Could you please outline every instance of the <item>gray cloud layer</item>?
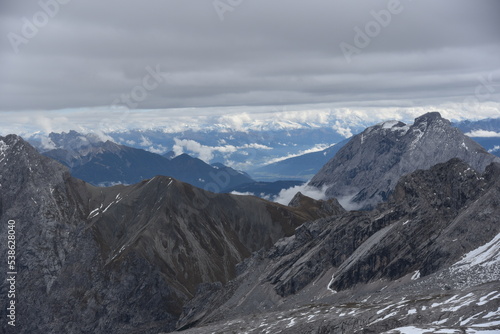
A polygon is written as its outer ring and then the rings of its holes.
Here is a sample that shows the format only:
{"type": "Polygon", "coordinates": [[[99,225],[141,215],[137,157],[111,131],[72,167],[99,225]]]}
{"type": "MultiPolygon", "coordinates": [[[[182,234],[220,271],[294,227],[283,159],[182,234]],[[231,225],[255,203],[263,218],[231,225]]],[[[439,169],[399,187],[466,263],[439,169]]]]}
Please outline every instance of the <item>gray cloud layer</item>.
{"type": "Polygon", "coordinates": [[[6,0],[0,4],[1,35],[0,54],[0,111],[33,110],[110,106],[124,95],[133,95],[129,107],[143,109],[243,105],[284,105],[333,102],[352,106],[362,102],[385,103],[389,106],[403,104],[409,106],[463,101],[467,97],[480,97],[479,102],[500,101],[500,25],[498,17],[500,2],[495,0],[412,1],[408,0],[371,1],[279,0],[215,0],[226,5],[222,21],[212,0],[151,0],[141,1],[121,0],[99,1],[54,0],[26,1],[6,0]],[[356,48],[348,62],[339,45],[344,42],[356,48]],[[26,38],[27,25],[36,23],[40,26],[37,32],[26,38]],[[155,81],[147,69],[161,69],[161,79],[155,81]],[[356,38],[356,26],[369,37],[369,45],[360,37],[356,38]],[[477,90],[481,78],[490,84],[477,90]],[[54,16],[44,22],[44,12],[54,16]],[[396,13],[383,17],[392,10],[396,13]]]}

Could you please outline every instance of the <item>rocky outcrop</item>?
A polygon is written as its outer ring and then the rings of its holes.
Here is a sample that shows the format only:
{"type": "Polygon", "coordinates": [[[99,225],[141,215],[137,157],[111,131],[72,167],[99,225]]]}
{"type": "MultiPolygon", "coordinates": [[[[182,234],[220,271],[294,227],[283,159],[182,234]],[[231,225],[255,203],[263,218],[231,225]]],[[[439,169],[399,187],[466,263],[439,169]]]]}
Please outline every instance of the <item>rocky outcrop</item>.
{"type": "Polygon", "coordinates": [[[326,268],[332,267],[337,268],[328,287],[333,290],[341,290],[379,279],[395,280],[417,270],[423,276],[431,274],[457,261],[463,254],[487,242],[500,231],[497,216],[493,213],[499,210],[500,199],[499,164],[492,164],[486,170],[484,174],[480,174],[458,159],[453,159],[446,163],[436,165],[430,170],[419,170],[401,179],[396,188],[390,202],[381,206],[373,212],[354,212],[332,219],[326,219],[302,226],[296,233],[295,239],[304,234],[321,234],[314,238],[301,238],[306,241],[298,243],[292,253],[280,251],[280,243],[270,251],[272,256],[293,254],[296,260],[293,265],[279,266],[269,276],[279,294],[285,296],[296,292],[292,287],[297,285],[292,283],[301,279],[302,275],[308,276],[312,267],[317,272],[322,272],[326,268]],[[317,268],[317,263],[313,259],[321,259],[322,269],[317,268]],[[286,266],[293,267],[292,276],[286,266]],[[301,268],[305,269],[304,275],[301,268]]]}
{"type": "Polygon", "coordinates": [[[303,212],[307,212],[312,216],[322,216],[326,215],[331,216],[337,215],[345,212],[345,209],[340,205],[336,199],[331,199],[327,201],[321,200],[316,200],[304,195],[299,191],[291,200],[288,205],[289,207],[298,208],[303,212]]]}
{"type": "MultiPolygon", "coordinates": [[[[133,332],[156,333],[162,330],[173,330],[185,302],[193,296],[201,283],[226,282],[236,275],[235,265],[253,252],[271,247],[277,239],[293,234],[296,227],[306,221],[330,214],[319,210],[303,210],[299,207],[291,208],[253,197],[211,193],[168,177],[159,176],[131,186],[117,186],[109,188],[98,188],[70,176],[68,169],[53,160],[43,156],[19,137],[13,135],[0,138],[0,222],[0,239],[7,240],[9,219],[15,221],[16,245],[16,327],[11,327],[3,321],[2,332],[31,333],[37,332],[58,333],[128,333],[133,332]]],[[[0,287],[0,294],[7,297],[10,286],[4,279],[0,287]]],[[[6,297],[0,310],[0,316],[6,320],[7,311],[6,297]]],[[[2,241],[0,251],[7,255],[7,243],[2,241]]],[[[9,272],[5,260],[1,266],[4,273],[9,272]]]]}
{"type": "MultiPolygon", "coordinates": [[[[448,316],[445,306],[427,316],[437,323],[446,318],[441,324],[447,323],[457,328],[463,320],[477,314],[493,314],[498,304],[493,286],[498,283],[500,271],[497,242],[491,240],[500,233],[500,164],[492,163],[481,174],[457,158],[425,170],[418,170],[402,178],[388,201],[370,212],[360,211],[349,212],[303,224],[293,236],[279,240],[268,252],[255,255],[242,264],[243,270],[237,279],[211,297],[216,308],[204,312],[203,319],[196,318],[197,305],[188,303],[179,323],[185,328],[189,327],[189,318],[196,319],[197,326],[209,326],[204,329],[224,333],[229,323],[274,323],[274,332],[292,333],[298,331],[306,333],[334,332],[343,333],[381,332],[410,324],[425,323],[408,316],[418,311],[421,317],[437,305],[452,304],[455,298],[468,299],[462,289],[466,287],[477,291],[470,295],[482,310],[472,307],[461,310],[460,316],[448,316]],[[487,266],[468,266],[466,271],[454,269],[463,256],[469,252],[480,254],[487,266]],[[289,321],[281,323],[271,320],[271,311],[289,321]],[[336,317],[323,318],[319,314],[336,313],[336,317]],[[483,296],[490,296],[490,304],[480,302],[483,296]],[[254,313],[255,322],[245,316],[254,313]],[[473,280],[463,278],[469,276],[477,278],[473,280]]],[[[242,325],[241,332],[252,328],[242,325]]],[[[198,333],[194,328],[190,333],[198,333]]]]}
{"type": "Polygon", "coordinates": [[[445,162],[453,158],[458,158],[470,165],[473,169],[482,172],[493,161],[500,162],[499,158],[488,153],[478,144],[455,128],[437,112],[432,112],[416,118],[414,124],[409,125],[396,121],[385,122],[368,128],[361,133],[353,137],[312,179],[309,184],[317,187],[328,186],[326,193],[329,197],[336,197],[347,209],[370,209],[379,203],[387,200],[401,177],[419,169],[427,169],[439,163],[445,162]]]}
{"type": "Polygon", "coordinates": [[[360,282],[366,282],[376,279],[385,279],[394,280],[417,270],[421,276],[429,275],[454,263],[465,253],[486,243],[500,231],[498,219],[485,213],[497,212],[500,201],[500,184],[495,176],[500,172],[500,164],[490,164],[483,176],[456,158],[446,163],[437,165],[429,171],[417,171],[401,179],[397,186],[392,199],[372,222],[372,226],[377,224],[382,228],[372,235],[351,254],[338,268],[330,286],[334,291],[351,287],[360,282]],[[495,180],[488,183],[486,179],[495,180]]]}

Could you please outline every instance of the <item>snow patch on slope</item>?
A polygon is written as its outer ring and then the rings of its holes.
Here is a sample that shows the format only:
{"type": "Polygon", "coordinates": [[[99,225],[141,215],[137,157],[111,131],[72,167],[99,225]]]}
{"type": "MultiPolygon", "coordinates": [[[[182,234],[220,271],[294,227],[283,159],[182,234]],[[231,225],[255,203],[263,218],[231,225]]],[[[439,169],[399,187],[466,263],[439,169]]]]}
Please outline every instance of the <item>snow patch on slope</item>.
{"type": "Polygon", "coordinates": [[[0,162],[4,160],[5,159],[6,151],[8,150],[9,146],[2,140],[0,140],[0,162]]]}
{"type": "Polygon", "coordinates": [[[388,121],[384,122],[381,124],[383,129],[390,129],[395,126],[395,125],[399,123],[399,121],[393,120],[392,121],[388,121]]]}
{"type": "Polygon", "coordinates": [[[464,255],[463,259],[453,265],[453,267],[461,268],[465,267],[469,268],[475,266],[489,266],[497,264],[500,264],[500,234],[497,234],[494,239],[482,246],[464,255]]]}

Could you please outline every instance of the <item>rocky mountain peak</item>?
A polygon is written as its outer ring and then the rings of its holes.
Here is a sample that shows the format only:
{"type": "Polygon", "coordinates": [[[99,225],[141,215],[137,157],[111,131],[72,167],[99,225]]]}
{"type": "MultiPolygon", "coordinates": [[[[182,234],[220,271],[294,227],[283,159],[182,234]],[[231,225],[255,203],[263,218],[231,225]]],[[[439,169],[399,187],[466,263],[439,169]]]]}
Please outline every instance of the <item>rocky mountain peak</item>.
{"type": "Polygon", "coordinates": [[[324,200],[316,200],[310,197],[304,195],[299,191],[291,200],[288,205],[290,207],[297,208],[304,212],[306,212],[312,216],[320,217],[324,215],[332,216],[340,214],[345,212],[345,209],[341,206],[337,200],[333,198],[326,201],[324,200]]]}
{"type": "Polygon", "coordinates": [[[53,160],[40,155],[30,144],[20,137],[16,135],[9,135],[5,137],[0,137],[0,171],[2,178],[6,178],[11,173],[15,173],[19,182],[27,181],[23,179],[36,179],[35,181],[42,183],[54,177],[54,169],[58,172],[65,173],[69,172],[66,168],[53,160]],[[34,176],[38,176],[42,179],[40,180],[34,176]]]}
{"type": "Polygon", "coordinates": [[[372,208],[377,204],[387,200],[400,177],[419,169],[427,169],[434,165],[447,161],[453,158],[459,158],[479,172],[483,172],[487,165],[500,159],[487,152],[478,144],[455,128],[436,111],[419,116],[411,126],[397,121],[384,122],[368,128],[360,134],[353,137],[310,181],[310,185],[319,187],[328,185],[326,193],[329,197],[336,197],[348,209],[363,209],[372,208]]]}
{"type": "MultiPolygon", "coordinates": [[[[22,144],[24,142],[22,138],[16,135],[11,134],[4,137],[0,136],[0,156],[6,157],[7,155],[11,154],[13,150],[18,144],[22,144]]],[[[18,153],[21,150],[17,149],[18,153]]]]}
{"type": "Polygon", "coordinates": [[[304,202],[308,201],[309,200],[314,200],[304,195],[299,191],[300,192],[297,192],[289,203],[288,206],[293,207],[299,207],[304,204],[304,202]]]}
{"type": "Polygon", "coordinates": [[[81,147],[93,146],[111,139],[111,138],[105,135],[99,135],[95,133],[89,133],[83,134],[78,132],[74,130],[70,130],[69,132],[55,133],[51,132],[48,137],[53,144],[54,144],[55,148],[69,150],[77,150],[83,148],[81,147]]]}
{"type": "Polygon", "coordinates": [[[423,115],[416,118],[415,118],[414,122],[414,126],[418,126],[423,123],[430,124],[442,124],[451,125],[450,121],[442,117],[440,113],[438,112],[430,112],[423,115]]]}
{"type": "Polygon", "coordinates": [[[453,129],[449,120],[443,118],[439,112],[430,112],[416,118],[413,124],[410,128],[410,131],[414,132],[418,136],[427,132],[444,131],[449,131],[449,129],[453,129]]]}
{"type": "Polygon", "coordinates": [[[4,143],[5,144],[11,144],[11,145],[16,143],[18,141],[22,138],[14,134],[10,134],[2,138],[0,135],[0,142],[4,143]]]}

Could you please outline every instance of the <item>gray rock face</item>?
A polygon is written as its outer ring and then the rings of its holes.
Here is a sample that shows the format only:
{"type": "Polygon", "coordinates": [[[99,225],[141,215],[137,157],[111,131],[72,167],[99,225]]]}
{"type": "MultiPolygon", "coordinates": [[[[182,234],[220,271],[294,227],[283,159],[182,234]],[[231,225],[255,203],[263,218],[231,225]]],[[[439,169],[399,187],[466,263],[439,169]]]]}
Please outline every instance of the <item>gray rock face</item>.
{"type": "Polygon", "coordinates": [[[330,197],[336,197],[347,209],[369,209],[381,202],[386,201],[401,177],[418,169],[427,169],[439,163],[445,162],[453,158],[459,158],[479,172],[484,171],[485,167],[493,161],[500,162],[499,158],[488,153],[479,145],[455,128],[437,112],[432,112],[416,118],[414,124],[410,125],[395,121],[382,123],[368,128],[360,134],[353,137],[312,179],[309,184],[317,187],[328,186],[326,193],[330,197]]]}
{"type": "Polygon", "coordinates": [[[199,284],[207,282],[226,282],[235,276],[234,266],[253,252],[262,249],[269,249],[280,237],[293,235],[296,227],[306,221],[327,215],[330,211],[318,209],[309,211],[301,208],[291,208],[266,201],[256,197],[211,193],[167,177],[158,176],[148,181],[144,181],[132,186],[118,186],[107,189],[94,188],[90,205],[92,209],[89,218],[95,238],[100,242],[106,265],[118,263],[130,252],[136,252],[160,269],[168,283],[182,292],[184,301],[192,297],[199,284]]]}
{"type": "Polygon", "coordinates": [[[296,208],[300,208],[304,212],[308,212],[312,216],[321,216],[325,215],[325,213],[329,216],[337,215],[345,212],[345,211],[338,201],[334,198],[327,201],[320,200],[316,200],[304,195],[299,191],[292,199],[288,205],[290,207],[296,208]]]}
{"type": "Polygon", "coordinates": [[[413,325],[436,330],[450,328],[454,331],[477,325],[489,329],[498,329],[500,298],[498,287],[500,274],[500,164],[492,163],[482,175],[458,159],[454,159],[427,170],[420,170],[403,177],[397,185],[389,201],[371,212],[348,212],[306,223],[298,228],[295,235],[278,241],[268,252],[257,254],[244,262],[242,273],[225,287],[212,294],[210,310],[205,309],[194,300],[186,305],[184,315],[178,323],[188,329],[191,318],[199,329],[191,329],[185,333],[218,332],[222,333],[241,332],[312,333],[383,333],[407,333],[395,329],[413,325]]]}
{"type": "MultiPolygon", "coordinates": [[[[87,220],[89,199],[85,183],[71,178],[66,168],[52,160],[39,155],[32,147],[17,136],[0,137],[0,175],[1,191],[0,198],[1,240],[7,240],[7,220],[14,220],[16,235],[16,319],[15,328],[2,321],[2,333],[34,333],[38,332],[55,333],[109,332],[121,333],[139,329],[147,333],[153,328],[170,328],[175,318],[165,311],[175,294],[174,290],[167,285],[159,270],[137,255],[132,254],[112,268],[106,267],[101,255],[100,247],[87,220]]],[[[7,298],[2,297],[1,317],[6,320],[7,298]]],[[[9,288],[3,279],[0,289],[1,296],[6,296],[9,288]]],[[[7,243],[1,241],[1,254],[7,254],[7,243]]],[[[2,272],[7,273],[6,261],[2,261],[2,272]]]]}
{"type": "MultiPolygon", "coordinates": [[[[253,197],[210,193],[167,177],[159,177],[130,186],[117,186],[109,188],[98,188],[71,177],[67,169],[55,161],[43,156],[19,137],[11,135],[0,139],[0,222],[0,254],[7,254],[8,220],[16,221],[16,327],[11,327],[3,320],[1,332],[24,333],[128,333],[132,332],[151,333],[174,329],[184,303],[194,295],[200,282],[225,282],[235,277],[235,265],[253,252],[271,247],[277,239],[293,234],[296,227],[306,221],[327,215],[319,210],[304,211],[272,203],[253,197]]],[[[1,280],[0,295],[7,296],[10,287],[6,280],[1,280]]],[[[6,320],[8,299],[3,297],[0,317],[6,320]]],[[[1,269],[4,273],[9,272],[6,261],[2,261],[1,269]]]]}

